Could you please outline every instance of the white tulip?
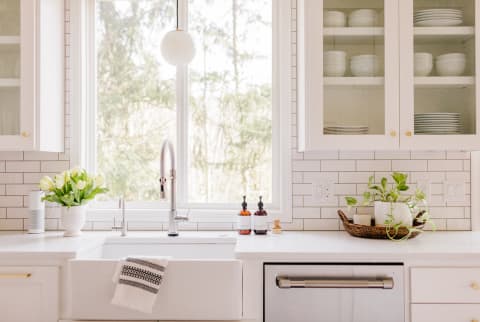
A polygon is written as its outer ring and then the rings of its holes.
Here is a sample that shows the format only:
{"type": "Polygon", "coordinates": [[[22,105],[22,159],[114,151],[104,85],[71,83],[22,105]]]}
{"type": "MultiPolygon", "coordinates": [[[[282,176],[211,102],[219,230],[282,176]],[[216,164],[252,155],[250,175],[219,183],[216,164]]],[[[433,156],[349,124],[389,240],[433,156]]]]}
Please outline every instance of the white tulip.
{"type": "Polygon", "coordinates": [[[44,191],[50,191],[54,186],[53,182],[51,178],[47,176],[45,176],[40,180],[39,185],[41,190],[44,191]]]}
{"type": "Polygon", "coordinates": [[[81,169],[78,167],[74,167],[70,172],[72,177],[74,177],[80,174],[81,173],[81,169]]]}
{"type": "Polygon", "coordinates": [[[61,189],[62,189],[65,183],[65,179],[63,178],[66,178],[62,175],[56,175],[55,178],[55,184],[56,188],[61,189]]]}
{"type": "Polygon", "coordinates": [[[71,181],[70,180],[70,172],[68,171],[63,171],[61,175],[64,177],[64,181],[67,182],[71,181]]]}
{"type": "Polygon", "coordinates": [[[81,180],[82,181],[80,181],[76,184],[78,189],[82,190],[83,189],[86,187],[86,182],[81,180]]]}

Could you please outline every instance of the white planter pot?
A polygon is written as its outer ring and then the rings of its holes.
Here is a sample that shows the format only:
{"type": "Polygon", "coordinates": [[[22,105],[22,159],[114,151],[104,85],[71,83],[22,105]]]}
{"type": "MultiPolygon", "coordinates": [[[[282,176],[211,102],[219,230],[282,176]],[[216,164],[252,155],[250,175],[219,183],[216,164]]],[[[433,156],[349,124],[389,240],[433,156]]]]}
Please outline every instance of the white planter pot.
{"type": "Polygon", "coordinates": [[[86,214],[86,206],[77,206],[73,207],[61,207],[61,224],[65,231],[64,234],[65,237],[72,237],[79,236],[82,234],[81,230],[85,224],[86,214]]]}
{"type": "Polygon", "coordinates": [[[374,204],[374,213],[376,226],[384,226],[388,217],[392,212],[394,219],[394,224],[402,223],[403,225],[408,226],[413,225],[413,217],[411,213],[410,209],[407,204],[403,203],[396,203],[382,202],[376,201],[374,204]]]}
{"type": "Polygon", "coordinates": [[[367,226],[371,226],[371,222],[372,216],[369,214],[354,214],[353,217],[354,224],[364,225],[367,226]]]}

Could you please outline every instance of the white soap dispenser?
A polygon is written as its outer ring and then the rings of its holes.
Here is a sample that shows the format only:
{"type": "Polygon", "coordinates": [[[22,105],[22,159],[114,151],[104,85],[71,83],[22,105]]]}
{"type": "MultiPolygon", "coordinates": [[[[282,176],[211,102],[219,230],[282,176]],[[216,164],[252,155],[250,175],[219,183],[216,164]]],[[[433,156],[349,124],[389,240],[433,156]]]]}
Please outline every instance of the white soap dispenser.
{"type": "Polygon", "coordinates": [[[33,234],[39,234],[45,232],[45,202],[41,200],[44,195],[43,191],[32,191],[29,195],[29,220],[28,233],[33,234]]]}

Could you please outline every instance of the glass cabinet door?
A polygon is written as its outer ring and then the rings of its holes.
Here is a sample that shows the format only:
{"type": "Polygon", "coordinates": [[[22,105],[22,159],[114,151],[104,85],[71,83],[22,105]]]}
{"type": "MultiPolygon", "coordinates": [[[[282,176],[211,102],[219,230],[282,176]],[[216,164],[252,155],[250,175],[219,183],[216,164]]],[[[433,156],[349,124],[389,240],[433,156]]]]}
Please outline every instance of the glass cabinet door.
{"type": "Polygon", "coordinates": [[[401,102],[400,106],[401,124],[401,145],[407,148],[434,149],[468,149],[480,147],[478,132],[478,85],[476,80],[477,68],[476,62],[478,29],[477,24],[478,0],[410,0],[400,2],[400,30],[401,102]]]}
{"type": "Polygon", "coordinates": [[[13,135],[20,135],[20,122],[21,106],[20,93],[21,83],[20,79],[21,75],[20,32],[21,26],[20,22],[21,0],[0,0],[0,136],[13,135]]]}
{"type": "MultiPolygon", "coordinates": [[[[389,0],[300,0],[299,11],[299,95],[305,95],[305,101],[299,96],[299,114],[305,113],[303,126],[306,130],[304,150],[351,148],[398,148],[398,133],[398,2],[389,0]],[[301,92],[303,84],[306,92],[301,92]]],[[[302,146],[302,138],[300,134],[300,142],[302,146]]]]}

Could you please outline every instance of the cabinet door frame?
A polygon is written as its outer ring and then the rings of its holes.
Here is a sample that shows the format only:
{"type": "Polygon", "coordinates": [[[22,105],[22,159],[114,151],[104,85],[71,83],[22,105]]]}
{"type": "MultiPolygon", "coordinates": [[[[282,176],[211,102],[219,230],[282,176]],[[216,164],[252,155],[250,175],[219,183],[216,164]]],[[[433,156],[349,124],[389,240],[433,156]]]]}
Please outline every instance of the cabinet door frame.
{"type": "Polygon", "coordinates": [[[480,0],[475,0],[475,97],[475,114],[476,134],[454,135],[415,135],[414,128],[414,116],[415,112],[414,99],[415,90],[414,79],[414,27],[413,23],[414,5],[414,0],[400,0],[399,4],[400,44],[399,48],[401,51],[399,64],[400,68],[400,105],[401,110],[400,117],[400,148],[403,150],[445,150],[449,149],[462,150],[472,150],[480,148],[480,84],[478,78],[480,74],[480,65],[478,59],[480,51],[480,24],[478,19],[480,18],[480,0]]]}
{"type": "Polygon", "coordinates": [[[35,108],[36,96],[35,86],[36,76],[34,72],[36,65],[36,42],[41,41],[35,37],[36,24],[38,23],[36,11],[37,7],[37,0],[20,0],[20,63],[21,67],[20,76],[20,115],[19,113],[20,126],[18,135],[0,135],[0,145],[2,150],[9,150],[13,151],[24,150],[33,150],[35,139],[35,122],[37,117],[35,108]]]}
{"type": "MultiPolygon", "coordinates": [[[[59,267],[50,266],[44,267],[0,266],[0,292],[3,285],[39,286],[41,287],[41,297],[37,300],[41,301],[41,315],[39,320],[43,322],[56,322],[59,318],[60,301],[59,292],[59,267]]],[[[28,310],[28,303],[19,303],[18,308],[28,310]]]]}
{"type": "Polygon", "coordinates": [[[324,89],[323,82],[323,0],[299,0],[297,4],[298,16],[297,37],[298,57],[298,103],[297,107],[298,119],[298,146],[300,151],[331,150],[344,149],[348,150],[369,149],[399,149],[399,139],[398,135],[399,125],[399,44],[398,0],[384,0],[384,12],[385,18],[384,28],[385,72],[384,76],[385,124],[385,133],[381,135],[323,135],[323,128],[324,121],[323,114],[324,109],[323,104],[324,89]]]}

